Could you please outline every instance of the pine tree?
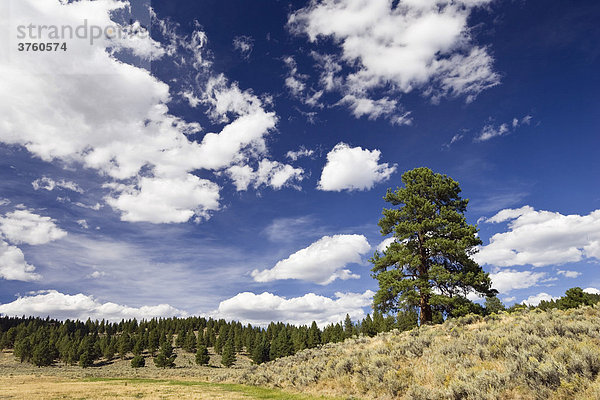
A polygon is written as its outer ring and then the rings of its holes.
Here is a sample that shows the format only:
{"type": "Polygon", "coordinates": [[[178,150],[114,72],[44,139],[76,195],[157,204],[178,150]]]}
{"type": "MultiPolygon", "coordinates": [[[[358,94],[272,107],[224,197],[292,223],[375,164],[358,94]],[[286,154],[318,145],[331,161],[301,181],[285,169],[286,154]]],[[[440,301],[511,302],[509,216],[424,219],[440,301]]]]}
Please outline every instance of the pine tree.
{"type": "Polygon", "coordinates": [[[486,314],[489,314],[498,313],[505,310],[505,306],[504,305],[497,296],[487,296],[485,302],[485,308],[486,314]]]}
{"type": "Polygon", "coordinates": [[[186,340],[183,347],[184,350],[190,353],[195,353],[196,349],[197,339],[193,331],[190,331],[186,336],[186,340]]]}
{"type": "Polygon", "coordinates": [[[187,335],[185,329],[184,331],[183,329],[178,332],[175,344],[177,345],[175,346],[182,348],[184,345],[185,344],[187,335]]]}
{"type": "Polygon", "coordinates": [[[145,358],[142,356],[138,354],[139,355],[134,356],[131,361],[131,367],[134,368],[140,368],[145,366],[145,358]]]}
{"type": "Polygon", "coordinates": [[[108,343],[103,352],[103,356],[106,360],[110,361],[114,358],[116,351],[116,338],[112,337],[111,337],[108,343]]]}
{"type": "Polygon", "coordinates": [[[471,257],[482,242],[476,234],[477,228],[467,223],[464,214],[469,201],[458,196],[461,191],[458,183],[445,175],[435,174],[428,168],[417,168],[402,174],[403,188],[399,188],[394,192],[389,188],[384,200],[399,208],[385,209],[379,223],[382,235],[393,234],[395,240],[380,254],[377,250],[371,261],[374,265],[372,271],[379,284],[379,289],[374,298],[374,307],[381,312],[396,312],[403,309],[419,307],[420,311],[420,324],[433,323],[434,311],[452,315],[468,311],[466,295],[470,291],[488,296],[497,293],[491,286],[491,279],[471,257]]]}
{"type": "Polygon", "coordinates": [[[54,361],[54,356],[53,356],[51,347],[48,340],[43,340],[35,345],[32,355],[32,360],[33,364],[39,367],[43,366],[47,366],[51,365],[54,361]]]}
{"type": "Polygon", "coordinates": [[[221,363],[226,367],[231,367],[236,361],[236,357],[234,347],[233,338],[232,338],[227,341],[227,342],[223,347],[221,363]]]}
{"type": "Polygon", "coordinates": [[[315,321],[313,321],[309,329],[307,342],[308,348],[313,348],[321,344],[321,333],[315,321]]]}
{"type": "Polygon", "coordinates": [[[270,349],[269,343],[265,335],[257,335],[255,341],[251,354],[251,358],[255,364],[260,364],[269,361],[269,357],[270,349]]]}
{"type": "Polygon", "coordinates": [[[293,346],[290,338],[286,328],[284,326],[278,333],[274,340],[272,341],[270,350],[269,357],[272,360],[290,355],[293,353],[293,346]]]}
{"type": "Polygon", "coordinates": [[[125,359],[127,354],[128,353],[132,350],[132,346],[130,338],[128,333],[124,333],[119,337],[117,346],[118,346],[119,355],[121,359],[125,359]]]}
{"type": "Polygon", "coordinates": [[[167,367],[171,368],[175,366],[174,360],[177,356],[173,352],[173,348],[170,340],[165,340],[161,346],[158,355],[154,358],[154,362],[157,367],[162,368],[167,368],[167,367]]]}
{"type": "Polygon", "coordinates": [[[398,312],[396,319],[396,324],[397,328],[401,331],[407,331],[412,329],[418,326],[418,312],[414,309],[409,309],[402,311],[398,312]]]}
{"type": "Polygon", "coordinates": [[[20,360],[21,363],[30,361],[32,356],[33,351],[30,339],[28,337],[24,337],[15,341],[13,353],[16,358],[20,360]]]}
{"type": "Polygon", "coordinates": [[[88,367],[93,366],[93,358],[89,351],[85,350],[81,354],[79,358],[79,366],[83,368],[87,368],[88,367]]]}
{"type": "Polygon", "coordinates": [[[159,335],[156,329],[154,329],[150,331],[148,338],[148,350],[151,356],[154,357],[159,346],[159,335]]]}
{"type": "Polygon", "coordinates": [[[348,313],[346,316],[344,322],[344,327],[345,337],[348,338],[352,337],[354,334],[354,327],[351,319],[348,313]]]}
{"type": "Polygon", "coordinates": [[[377,332],[375,328],[372,320],[370,314],[367,314],[366,318],[363,321],[361,325],[361,333],[366,336],[372,337],[376,335],[377,332]]]}
{"type": "Polygon", "coordinates": [[[199,345],[197,350],[195,360],[197,365],[208,365],[210,358],[207,348],[203,345],[199,345]]]}
{"type": "Polygon", "coordinates": [[[143,337],[139,335],[135,337],[132,353],[133,351],[134,356],[140,356],[143,352],[144,348],[144,344],[143,337]]]}

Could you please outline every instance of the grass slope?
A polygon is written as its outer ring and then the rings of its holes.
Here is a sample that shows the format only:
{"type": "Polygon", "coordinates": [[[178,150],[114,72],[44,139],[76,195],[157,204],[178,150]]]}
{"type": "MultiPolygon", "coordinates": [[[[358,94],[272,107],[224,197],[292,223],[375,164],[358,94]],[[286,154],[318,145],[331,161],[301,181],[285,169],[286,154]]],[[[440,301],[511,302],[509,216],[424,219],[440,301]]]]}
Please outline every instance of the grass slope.
{"type": "Polygon", "coordinates": [[[600,399],[600,307],[594,306],[564,311],[552,310],[547,312],[536,310],[482,317],[468,316],[448,321],[439,326],[426,326],[407,332],[392,332],[380,334],[374,338],[354,338],[341,343],[303,351],[293,356],[249,368],[242,374],[223,375],[224,379],[255,385],[285,388],[298,391],[344,396],[348,398],[453,399],[600,399]]]}

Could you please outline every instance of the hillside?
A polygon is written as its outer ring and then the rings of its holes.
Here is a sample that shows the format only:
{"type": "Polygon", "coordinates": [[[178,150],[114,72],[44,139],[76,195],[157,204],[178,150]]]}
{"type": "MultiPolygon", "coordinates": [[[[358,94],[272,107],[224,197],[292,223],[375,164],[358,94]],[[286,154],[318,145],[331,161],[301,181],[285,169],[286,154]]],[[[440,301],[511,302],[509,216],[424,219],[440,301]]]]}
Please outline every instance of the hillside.
{"type": "Polygon", "coordinates": [[[411,331],[382,333],[373,338],[362,337],[299,352],[295,355],[250,368],[243,374],[223,375],[223,379],[256,385],[277,387],[309,393],[337,395],[351,398],[452,399],[600,399],[600,307],[594,306],[567,310],[525,310],[511,314],[503,313],[486,317],[468,316],[448,321],[441,325],[420,327],[411,331]]]}

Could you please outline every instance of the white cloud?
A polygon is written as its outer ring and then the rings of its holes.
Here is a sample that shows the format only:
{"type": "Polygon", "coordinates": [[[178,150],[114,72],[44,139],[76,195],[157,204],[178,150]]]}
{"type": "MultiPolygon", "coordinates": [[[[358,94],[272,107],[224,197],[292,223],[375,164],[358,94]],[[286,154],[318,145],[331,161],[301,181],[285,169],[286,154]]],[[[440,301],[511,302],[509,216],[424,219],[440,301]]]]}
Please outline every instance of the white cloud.
{"type": "Polygon", "coordinates": [[[392,236],[383,240],[377,247],[376,249],[380,252],[386,251],[389,246],[389,245],[395,241],[395,237],[392,236]]]}
{"type": "Polygon", "coordinates": [[[299,158],[304,157],[311,157],[315,153],[314,150],[305,148],[306,147],[302,146],[296,151],[289,151],[286,153],[286,157],[293,161],[297,161],[299,158]]]}
{"type": "Polygon", "coordinates": [[[455,143],[462,140],[464,138],[464,134],[460,133],[456,133],[451,139],[450,142],[443,144],[443,146],[441,147],[448,149],[455,143]]]}
{"type": "Polygon", "coordinates": [[[476,141],[486,141],[494,137],[501,136],[509,133],[508,124],[504,123],[496,127],[492,125],[488,125],[484,126],[482,130],[480,136],[476,137],[476,141]]]}
{"type": "Polygon", "coordinates": [[[15,210],[0,218],[0,231],[5,238],[12,243],[17,244],[25,243],[32,245],[38,245],[47,243],[54,240],[58,240],[68,234],[56,226],[55,221],[49,217],[44,217],[27,210],[15,210]]]}
{"type": "Polygon", "coordinates": [[[99,203],[93,204],[95,205],[90,205],[79,202],[72,203],[79,207],[93,210],[97,211],[101,209],[102,207],[103,206],[99,203]]]}
{"type": "Polygon", "coordinates": [[[210,217],[209,211],[219,210],[219,185],[205,179],[201,179],[194,175],[188,174],[183,178],[141,178],[137,186],[129,186],[116,197],[107,197],[106,200],[108,204],[122,212],[121,220],[132,222],[146,221],[153,223],[177,223],[186,222],[195,215],[198,220],[210,217]]]}
{"type": "MultiPolygon", "coordinates": [[[[467,21],[472,9],[488,4],[492,0],[470,1],[447,1],[429,2],[405,0],[396,4],[388,0],[357,1],[353,0],[325,0],[315,1],[291,14],[287,23],[293,33],[306,35],[313,44],[321,38],[329,38],[340,47],[340,54],[315,55],[321,71],[321,84],[324,90],[338,90],[345,96],[371,98],[368,93],[381,88],[400,94],[418,90],[436,102],[446,96],[465,96],[468,103],[482,91],[499,83],[500,77],[492,68],[493,60],[486,48],[474,45],[467,21]],[[342,64],[351,72],[342,72],[342,64]]],[[[357,118],[364,114],[373,119],[383,109],[393,115],[395,104],[388,100],[373,114],[357,112],[355,102],[348,102],[357,118]]]]}
{"type": "Polygon", "coordinates": [[[75,319],[84,320],[88,318],[102,320],[119,321],[123,319],[146,319],[162,317],[188,317],[187,312],[175,308],[167,304],[161,304],[154,306],[130,307],[109,302],[102,303],[92,297],[80,293],[75,295],[64,294],[54,290],[47,290],[34,293],[28,296],[21,297],[10,303],[0,305],[0,313],[7,315],[23,315],[44,317],[48,316],[59,319],[75,319]]]}
{"type": "Polygon", "coordinates": [[[536,295],[529,296],[528,298],[522,301],[522,305],[523,304],[530,306],[537,306],[542,301],[549,301],[558,299],[558,297],[554,297],[544,292],[543,292],[536,295]]]}
{"type": "Polygon", "coordinates": [[[277,190],[287,186],[301,189],[292,182],[302,182],[304,170],[301,168],[295,168],[290,165],[281,163],[277,161],[273,161],[264,159],[259,162],[256,172],[249,165],[235,165],[227,169],[226,173],[234,183],[238,191],[246,191],[251,183],[255,189],[263,186],[267,186],[277,190]]]}
{"type": "Polygon", "coordinates": [[[511,296],[509,297],[505,297],[503,300],[504,303],[508,303],[513,302],[517,299],[516,298],[515,296],[511,296]]]}
{"type": "Polygon", "coordinates": [[[576,278],[582,275],[582,273],[577,271],[565,270],[559,270],[558,269],[557,274],[562,275],[567,278],[576,278]]]}
{"type": "Polygon", "coordinates": [[[95,279],[97,279],[106,276],[106,272],[102,271],[95,271],[91,273],[90,276],[91,277],[95,279]]]}
{"type": "Polygon", "coordinates": [[[583,292],[587,293],[592,294],[600,295],[600,290],[596,288],[592,288],[591,287],[583,289],[583,292]]]}
{"type": "Polygon", "coordinates": [[[386,97],[375,100],[361,96],[358,97],[352,94],[347,94],[337,103],[341,105],[347,105],[350,109],[353,115],[357,118],[364,116],[367,116],[369,120],[375,120],[382,116],[384,116],[390,120],[394,125],[412,125],[412,118],[410,118],[410,112],[399,113],[399,107],[397,101],[386,97]]]}
{"type": "Polygon", "coordinates": [[[396,165],[389,166],[389,163],[378,164],[381,153],[379,150],[370,150],[359,147],[351,147],[344,143],[339,143],[327,154],[327,162],[323,169],[320,180],[318,184],[318,189],[326,191],[359,190],[367,190],[372,188],[374,184],[388,180],[391,175],[396,171],[396,165]]]}
{"type": "Polygon", "coordinates": [[[492,281],[492,287],[502,293],[508,293],[515,289],[523,289],[535,286],[546,277],[546,273],[538,272],[510,270],[511,269],[489,274],[492,281]]]}
{"type": "MultiPolygon", "coordinates": [[[[201,169],[216,171],[253,159],[260,159],[266,151],[265,136],[274,130],[277,120],[275,113],[264,109],[269,99],[262,99],[210,70],[211,65],[206,56],[207,35],[197,29],[186,37],[178,36],[173,25],[157,18],[156,26],[165,39],[164,44],[132,35],[116,41],[103,35],[91,44],[86,40],[70,39],[68,53],[52,52],[41,58],[15,51],[0,61],[0,74],[5,78],[0,96],[0,109],[5,117],[0,124],[0,142],[24,147],[34,156],[49,162],[60,160],[68,164],[80,163],[84,167],[97,170],[119,188],[108,196],[109,203],[127,221],[170,222],[186,222],[186,218],[204,219],[219,208],[219,187],[213,182],[193,176],[194,171],[201,169]],[[202,79],[181,83],[176,80],[168,80],[172,87],[159,80],[147,70],[117,59],[114,49],[129,49],[143,61],[160,57],[171,57],[176,70],[186,68],[187,76],[202,73],[202,79]],[[196,122],[187,122],[171,114],[167,105],[172,101],[170,91],[182,96],[194,107],[202,103],[215,124],[222,124],[213,132],[207,132],[199,143],[188,138],[188,134],[200,132],[201,126],[196,122]],[[173,183],[179,194],[177,198],[161,191],[166,183],[173,183]],[[157,210],[166,212],[164,218],[154,214],[157,210]],[[48,75],[48,70],[62,73],[48,75]],[[131,204],[138,199],[137,209],[131,204]],[[153,204],[152,196],[161,204],[153,204]]],[[[89,26],[117,26],[111,18],[115,10],[126,8],[127,2],[108,0],[100,2],[75,2],[20,0],[11,2],[11,25],[41,23],[62,26],[78,26],[85,20],[89,26]]],[[[48,189],[60,186],[60,182],[51,182],[43,178],[33,185],[48,189]]],[[[143,29],[138,21],[123,29],[143,29]]],[[[63,186],[77,191],[77,187],[65,181],[63,186]]],[[[279,173],[272,184],[277,185],[281,178],[279,173]]]]}
{"type": "Polygon", "coordinates": [[[87,229],[90,227],[85,219],[81,219],[76,221],[78,225],[80,225],[83,229],[87,229]]]}
{"type": "Polygon", "coordinates": [[[18,247],[10,245],[2,240],[0,238],[0,278],[10,280],[31,281],[38,280],[42,277],[38,274],[34,273],[35,267],[26,262],[23,253],[18,247]]]}
{"type": "Polygon", "coordinates": [[[244,292],[221,302],[217,310],[210,314],[215,318],[223,318],[229,320],[237,320],[243,323],[250,323],[254,325],[264,326],[273,321],[282,321],[297,325],[308,325],[315,320],[319,326],[324,328],[327,324],[342,322],[347,314],[354,320],[365,318],[363,308],[371,304],[374,292],[368,290],[363,293],[335,293],[335,299],[310,293],[301,297],[289,298],[281,297],[268,292],[258,294],[244,292]]]}
{"type": "Polygon", "coordinates": [[[362,256],[372,248],[364,236],[356,235],[344,235],[324,236],[309,246],[296,252],[285,259],[280,261],[271,269],[266,269],[262,271],[254,270],[251,274],[256,282],[266,282],[283,279],[298,279],[312,282],[322,285],[326,285],[337,279],[343,280],[360,277],[344,267],[351,263],[362,263],[362,256]]]}
{"type": "Polygon", "coordinates": [[[308,86],[307,81],[310,77],[308,75],[299,73],[296,61],[292,56],[286,56],[283,60],[288,70],[284,83],[291,95],[292,95],[308,106],[322,108],[323,106],[319,101],[324,92],[323,90],[316,90],[308,86]]]}
{"type": "Polygon", "coordinates": [[[252,37],[248,36],[241,35],[234,37],[233,42],[233,46],[235,50],[237,50],[244,59],[249,59],[254,45],[254,41],[252,37]]]}
{"type": "Polygon", "coordinates": [[[509,134],[522,125],[529,125],[532,118],[531,114],[526,116],[520,119],[516,118],[516,117],[512,119],[512,122],[508,122],[498,125],[488,124],[483,127],[480,133],[480,135],[475,138],[475,142],[481,142],[489,140],[495,137],[503,136],[509,134]]]}
{"type": "Polygon", "coordinates": [[[52,191],[55,187],[67,189],[73,191],[80,193],[84,192],[82,188],[78,184],[74,182],[65,180],[55,181],[51,178],[45,176],[36,180],[32,182],[33,190],[38,190],[42,189],[52,191]]]}
{"type": "Polygon", "coordinates": [[[474,258],[479,263],[499,266],[530,265],[538,267],[550,265],[559,265],[569,262],[576,262],[585,259],[600,259],[600,210],[596,210],[587,215],[563,215],[557,212],[543,211],[537,211],[528,205],[517,209],[504,209],[484,222],[497,223],[508,222],[508,231],[492,235],[489,245],[482,246],[474,258]]]}

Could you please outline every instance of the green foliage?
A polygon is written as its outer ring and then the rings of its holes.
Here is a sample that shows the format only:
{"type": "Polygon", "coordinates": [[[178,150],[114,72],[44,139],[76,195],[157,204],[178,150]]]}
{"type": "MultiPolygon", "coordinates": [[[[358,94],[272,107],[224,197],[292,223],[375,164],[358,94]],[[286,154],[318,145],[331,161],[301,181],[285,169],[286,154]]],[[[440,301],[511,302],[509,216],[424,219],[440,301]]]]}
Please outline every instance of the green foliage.
{"type": "Polygon", "coordinates": [[[93,356],[89,351],[85,351],[80,355],[79,360],[79,366],[83,368],[87,368],[93,366],[94,360],[93,361],[93,356]]]}
{"type": "Polygon", "coordinates": [[[54,351],[47,340],[41,340],[35,347],[32,354],[32,360],[31,360],[33,364],[39,367],[44,366],[48,366],[53,364],[55,356],[54,351]]]}
{"type": "Polygon", "coordinates": [[[293,345],[287,329],[284,327],[282,327],[277,334],[275,338],[272,342],[270,348],[269,359],[273,360],[277,358],[284,357],[293,354],[293,345]]]}
{"type": "Polygon", "coordinates": [[[486,297],[485,304],[485,310],[486,314],[496,314],[502,311],[505,311],[506,309],[504,305],[497,296],[493,295],[495,296],[490,296],[486,297]]]}
{"type": "Polygon", "coordinates": [[[231,339],[227,341],[223,348],[221,363],[226,367],[231,367],[236,361],[236,357],[234,347],[233,339],[231,339]]]}
{"type": "Polygon", "coordinates": [[[251,355],[252,361],[256,364],[261,364],[265,362],[269,361],[270,347],[268,340],[265,335],[257,335],[255,341],[251,355]]]}
{"type": "Polygon", "coordinates": [[[407,331],[412,329],[418,326],[418,312],[414,309],[410,309],[404,310],[398,312],[396,316],[396,324],[397,328],[401,331],[407,331]]]}
{"type": "Polygon", "coordinates": [[[132,350],[133,346],[130,337],[128,333],[123,333],[119,338],[117,342],[117,346],[119,353],[119,355],[121,359],[125,359],[128,353],[132,350]]]}
{"type": "Polygon", "coordinates": [[[133,357],[131,361],[131,367],[134,368],[138,368],[145,367],[145,359],[144,357],[140,355],[137,355],[133,357]]]}
{"type": "Polygon", "coordinates": [[[199,345],[197,349],[195,359],[196,364],[201,365],[208,365],[210,358],[207,347],[203,345],[199,345]]]}
{"type": "Polygon", "coordinates": [[[435,310],[450,316],[461,315],[470,310],[465,295],[469,290],[485,295],[492,295],[497,292],[492,289],[489,276],[471,258],[482,241],[476,236],[477,228],[467,223],[464,215],[469,200],[460,198],[461,190],[458,183],[445,175],[435,174],[428,168],[417,168],[402,174],[403,187],[393,191],[389,188],[383,200],[398,208],[384,209],[379,224],[383,235],[393,234],[395,241],[381,254],[377,251],[371,260],[374,265],[372,271],[379,284],[379,289],[374,298],[374,305],[377,311],[388,312],[419,308],[421,325],[433,322],[435,310]]]}
{"type": "Polygon", "coordinates": [[[33,353],[33,351],[30,339],[25,337],[15,341],[13,355],[22,362],[27,362],[31,360],[33,353]]]}
{"type": "Polygon", "coordinates": [[[173,352],[173,348],[170,340],[165,340],[162,344],[159,351],[158,355],[154,359],[155,365],[159,368],[173,368],[175,365],[174,361],[177,356],[173,352]]]}
{"type": "Polygon", "coordinates": [[[197,339],[193,331],[191,331],[186,335],[186,339],[183,348],[186,352],[193,353],[197,352],[196,351],[197,339]]]}

